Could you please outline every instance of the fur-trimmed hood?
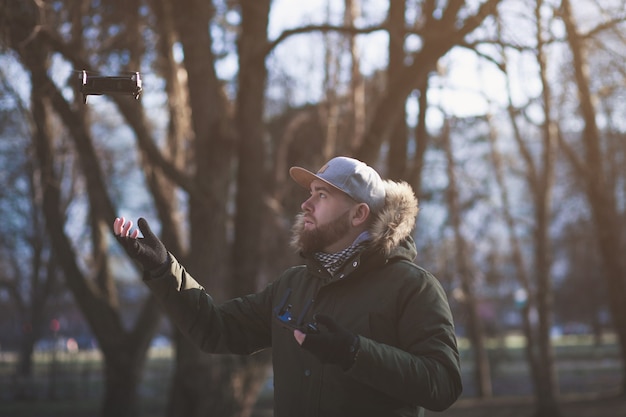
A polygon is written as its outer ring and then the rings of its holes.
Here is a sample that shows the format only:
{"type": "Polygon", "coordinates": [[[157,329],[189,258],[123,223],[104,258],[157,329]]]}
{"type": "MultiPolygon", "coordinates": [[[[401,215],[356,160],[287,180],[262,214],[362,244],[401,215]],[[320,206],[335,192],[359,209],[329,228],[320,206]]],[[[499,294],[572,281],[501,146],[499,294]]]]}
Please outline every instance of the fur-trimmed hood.
{"type": "Polygon", "coordinates": [[[376,216],[372,225],[369,230],[372,237],[371,246],[372,249],[382,252],[385,257],[389,257],[393,250],[399,246],[405,240],[410,237],[415,225],[418,212],[419,212],[418,201],[411,186],[405,182],[397,182],[389,180],[384,180],[386,195],[384,207],[376,216]]]}

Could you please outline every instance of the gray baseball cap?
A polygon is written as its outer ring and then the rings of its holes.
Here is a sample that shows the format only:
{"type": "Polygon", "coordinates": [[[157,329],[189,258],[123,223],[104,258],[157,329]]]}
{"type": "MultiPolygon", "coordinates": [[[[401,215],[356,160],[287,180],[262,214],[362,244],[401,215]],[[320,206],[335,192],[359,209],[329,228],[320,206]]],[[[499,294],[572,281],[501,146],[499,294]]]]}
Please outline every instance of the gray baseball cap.
{"type": "Polygon", "coordinates": [[[318,170],[316,174],[301,167],[291,167],[289,171],[290,175],[294,181],[303,187],[309,189],[311,183],[314,179],[318,179],[343,192],[359,203],[366,203],[372,212],[379,212],[384,206],[386,193],[383,181],[378,173],[372,168],[366,164],[356,159],[345,157],[335,157],[318,170]]]}

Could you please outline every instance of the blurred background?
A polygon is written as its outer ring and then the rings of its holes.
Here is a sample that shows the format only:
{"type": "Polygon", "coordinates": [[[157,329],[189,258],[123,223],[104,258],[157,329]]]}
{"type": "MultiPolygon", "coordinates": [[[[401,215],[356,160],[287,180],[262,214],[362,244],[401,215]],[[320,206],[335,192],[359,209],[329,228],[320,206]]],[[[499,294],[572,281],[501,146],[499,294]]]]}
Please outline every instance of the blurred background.
{"type": "Polygon", "coordinates": [[[169,249],[218,301],[257,291],[298,260],[288,245],[291,223],[307,193],[289,180],[287,169],[294,164],[315,170],[334,155],[354,156],[374,166],[387,178],[410,182],[422,206],[414,235],[419,249],[417,263],[433,272],[446,288],[456,321],[465,387],[461,400],[444,415],[625,416],[626,294],[625,234],[626,230],[626,8],[622,0],[418,0],[240,0],[91,0],[0,0],[0,403],[0,414],[14,416],[272,416],[272,379],[268,351],[246,357],[205,355],[180,337],[143,286],[139,268],[127,258],[111,234],[114,217],[147,217],[169,249]],[[143,92],[137,99],[128,94],[82,96],[82,70],[90,76],[141,76],[143,92]]]}

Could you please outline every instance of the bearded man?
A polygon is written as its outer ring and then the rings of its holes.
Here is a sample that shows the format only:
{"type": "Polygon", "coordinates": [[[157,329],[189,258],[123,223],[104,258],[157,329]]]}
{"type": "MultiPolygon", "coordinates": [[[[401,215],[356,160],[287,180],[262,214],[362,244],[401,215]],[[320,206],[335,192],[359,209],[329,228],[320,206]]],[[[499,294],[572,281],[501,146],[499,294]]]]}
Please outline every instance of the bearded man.
{"type": "Polygon", "coordinates": [[[424,409],[441,411],[453,404],[462,392],[459,358],[452,317],[445,293],[436,277],[413,262],[417,253],[412,234],[418,212],[417,200],[409,184],[382,179],[373,168],[353,158],[335,157],[315,173],[300,167],[292,167],[289,172],[294,181],[310,191],[310,197],[303,202],[293,228],[292,245],[302,257],[303,265],[291,267],[261,291],[217,305],[151,231],[145,218],[138,221],[139,230],[131,231],[133,223],[120,217],[114,220],[114,233],[129,255],[144,266],[144,280],[178,328],[200,348],[209,353],[251,354],[265,348],[272,347],[275,417],[340,417],[424,416],[424,409]]]}

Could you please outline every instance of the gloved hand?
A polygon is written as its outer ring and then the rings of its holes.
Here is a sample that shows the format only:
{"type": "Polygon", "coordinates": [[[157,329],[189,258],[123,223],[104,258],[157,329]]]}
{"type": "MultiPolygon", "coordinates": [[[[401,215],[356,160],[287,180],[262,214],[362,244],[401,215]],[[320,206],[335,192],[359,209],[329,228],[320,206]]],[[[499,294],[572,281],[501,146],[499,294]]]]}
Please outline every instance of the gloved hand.
{"type": "Polygon", "coordinates": [[[143,238],[138,237],[138,232],[129,233],[132,226],[132,222],[125,223],[124,217],[115,219],[114,226],[114,230],[116,238],[124,248],[129,256],[139,262],[146,271],[152,271],[164,265],[168,259],[168,255],[167,250],[163,243],[153,234],[147,221],[143,218],[138,218],[138,227],[143,235],[143,238]]]}
{"type": "Polygon", "coordinates": [[[359,349],[359,337],[340,326],[329,316],[322,314],[315,314],[314,319],[318,325],[319,333],[313,333],[307,334],[301,346],[312,353],[323,363],[336,364],[340,366],[345,371],[351,368],[356,359],[359,349]]]}

